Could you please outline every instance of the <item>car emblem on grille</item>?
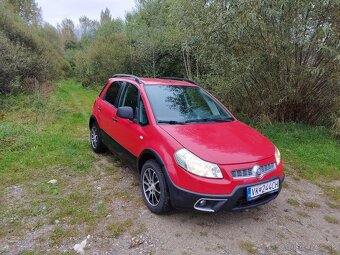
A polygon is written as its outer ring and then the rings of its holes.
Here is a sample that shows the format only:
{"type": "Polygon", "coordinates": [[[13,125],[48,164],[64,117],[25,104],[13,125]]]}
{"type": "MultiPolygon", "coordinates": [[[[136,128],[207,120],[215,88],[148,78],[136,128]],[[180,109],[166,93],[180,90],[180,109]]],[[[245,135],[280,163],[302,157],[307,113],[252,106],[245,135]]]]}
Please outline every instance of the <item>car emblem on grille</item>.
{"type": "Polygon", "coordinates": [[[254,176],[255,176],[259,179],[261,179],[263,177],[263,173],[262,169],[259,165],[255,165],[254,167],[253,165],[252,172],[254,176]]]}

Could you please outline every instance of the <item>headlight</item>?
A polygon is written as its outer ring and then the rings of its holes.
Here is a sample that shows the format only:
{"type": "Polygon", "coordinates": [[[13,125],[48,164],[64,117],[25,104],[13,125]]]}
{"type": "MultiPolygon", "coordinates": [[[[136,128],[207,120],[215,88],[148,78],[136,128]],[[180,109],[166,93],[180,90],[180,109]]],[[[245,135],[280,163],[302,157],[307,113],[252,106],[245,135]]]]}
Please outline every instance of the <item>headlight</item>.
{"type": "Polygon", "coordinates": [[[279,165],[281,161],[281,157],[280,152],[276,146],[275,148],[275,156],[277,165],[279,165]]]}
{"type": "Polygon", "coordinates": [[[186,170],[196,175],[209,178],[223,178],[223,176],[221,172],[219,167],[215,164],[208,162],[205,161],[201,159],[186,149],[183,148],[175,152],[174,157],[178,165],[185,169],[186,170]]]}

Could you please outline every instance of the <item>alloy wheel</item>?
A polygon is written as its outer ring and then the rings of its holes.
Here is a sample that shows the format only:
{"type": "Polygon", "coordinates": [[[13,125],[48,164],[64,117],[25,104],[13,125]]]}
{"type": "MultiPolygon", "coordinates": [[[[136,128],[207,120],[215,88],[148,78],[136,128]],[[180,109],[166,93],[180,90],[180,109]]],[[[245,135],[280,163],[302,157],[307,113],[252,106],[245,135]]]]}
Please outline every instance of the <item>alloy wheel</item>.
{"type": "Polygon", "coordinates": [[[94,149],[97,148],[98,142],[99,136],[98,138],[97,130],[96,126],[93,126],[91,129],[91,144],[94,149]]]}
{"type": "Polygon", "coordinates": [[[144,195],[149,204],[153,206],[157,206],[159,203],[161,195],[159,178],[158,177],[156,172],[151,168],[147,168],[144,172],[143,177],[143,189],[144,195]]]}

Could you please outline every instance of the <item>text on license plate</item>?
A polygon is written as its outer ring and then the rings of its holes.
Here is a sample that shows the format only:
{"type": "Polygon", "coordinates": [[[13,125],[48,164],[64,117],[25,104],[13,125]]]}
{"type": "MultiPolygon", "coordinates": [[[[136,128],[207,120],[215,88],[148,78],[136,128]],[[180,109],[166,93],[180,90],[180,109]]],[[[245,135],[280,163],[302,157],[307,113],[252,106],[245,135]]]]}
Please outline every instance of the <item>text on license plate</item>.
{"type": "Polygon", "coordinates": [[[247,200],[250,200],[256,197],[266,193],[269,193],[277,191],[279,188],[279,179],[277,179],[275,180],[261,184],[255,186],[249,187],[247,187],[247,200]]]}

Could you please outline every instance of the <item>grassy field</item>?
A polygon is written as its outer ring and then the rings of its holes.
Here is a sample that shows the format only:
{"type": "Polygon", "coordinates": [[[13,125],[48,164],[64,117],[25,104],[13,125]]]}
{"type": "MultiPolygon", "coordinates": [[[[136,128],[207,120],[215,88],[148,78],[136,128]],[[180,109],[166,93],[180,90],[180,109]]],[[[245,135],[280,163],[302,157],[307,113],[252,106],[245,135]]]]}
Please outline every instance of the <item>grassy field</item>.
{"type": "Polygon", "coordinates": [[[336,182],[340,180],[340,140],[334,137],[330,130],[324,127],[312,127],[301,124],[288,123],[284,124],[280,123],[255,123],[248,123],[256,128],[269,138],[280,150],[282,159],[285,164],[285,170],[288,175],[296,175],[295,178],[304,178],[318,185],[328,194],[336,200],[340,200],[340,188],[336,182]]]}
{"type": "MultiPolygon", "coordinates": [[[[12,219],[1,223],[0,236],[12,235],[19,236],[28,231],[27,227],[35,229],[63,218],[65,223],[70,224],[82,223],[92,226],[96,223],[95,219],[106,216],[103,204],[97,204],[92,191],[85,182],[77,182],[77,176],[87,176],[94,168],[94,156],[90,149],[88,141],[88,119],[97,91],[82,88],[80,85],[70,80],[59,83],[53,88],[48,88],[42,93],[36,93],[32,95],[20,95],[7,98],[1,96],[0,129],[0,204],[5,206],[0,207],[0,219],[12,219]],[[25,221],[25,217],[34,218],[41,216],[33,225],[25,221]],[[58,179],[58,185],[53,185],[46,183],[52,179],[58,179]]],[[[52,246],[58,244],[60,238],[72,235],[72,231],[67,231],[63,228],[57,227],[50,236],[44,237],[50,239],[52,246]]]]}
{"type": "Polygon", "coordinates": [[[86,137],[88,132],[88,120],[93,102],[97,94],[96,91],[85,89],[71,81],[66,81],[58,84],[54,90],[43,93],[38,93],[28,96],[20,95],[7,98],[1,96],[1,110],[0,138],[1,144],[0,153],[0,185],[6,186],[29,180],[33,178],[42,178],[53,177],[54,172],[46,171],[46,169],[54,169],[57,171],[67,168],[67,171],[73,174],[89,171],[91,167],[92,160],[86,137]]]}
{"type": "MultiPolygon", "coordinates": [[[[112,207],[112,197],[127,203],[132,201],[133,206],[144,206],[138,194],[125,192],[130,188],[138,186],[138,177],[132,177],[131,183],[121,185],[131,185],[126,188],[119,188],[118,184],[126,173],[112,157],[108,157],[110,165],[101,164],[102,157],[98,157],[91,151],[88,139],[88,120],[93,103],[98,91],[84,88],[72,80],[55,83],[55,86],[46,88],[41,92],[30,95],[20,95],[8,97],[0,96],[0,205],[0,240],[9,236],[21,236],[28,232],[50,227],[52,223],[62,221],[48,235],[43,234],[38,239],[42,242],[48,242],[50,247],[59,247],[65,239],[91,232],[101,220],[106,219],[107,215],[116,213],[112,207]],[[98,194],[96,185],[99,180],[107,182],[101,189],[110,192],[105,196],[98,194]],[[58,179],[58,185],[47,184],[50,179],[58,179]],[[98,172],[98,166],[105,174],[98,172]],[[86,226],[81,228],[73,226],[86,226]],[[112,186],[116,189],[113,193],[112,186]]],[[[335,208],[340,204],[339,187],[330,183],[340,179],[339,142],[324,128],[315,128],[294,124],[275,124],[251,123],[272,140],[279,147],[289,175],[310,180],[320,185],[326,192],[332,196],[335,208]]],[[[105,235],[118,236],[128,230],[133,235],[140,233],[144,224],[135,222],[129,213],[126,218],[110,221],[105,230],[105,235]]]]}

